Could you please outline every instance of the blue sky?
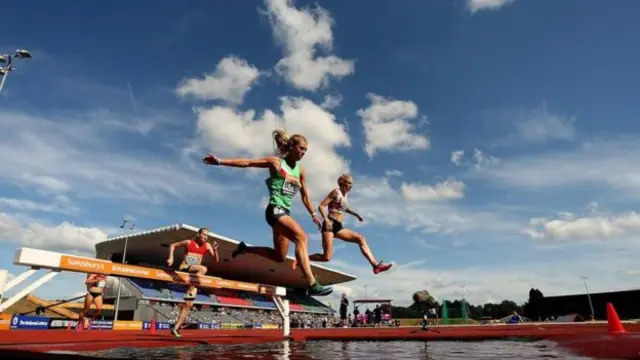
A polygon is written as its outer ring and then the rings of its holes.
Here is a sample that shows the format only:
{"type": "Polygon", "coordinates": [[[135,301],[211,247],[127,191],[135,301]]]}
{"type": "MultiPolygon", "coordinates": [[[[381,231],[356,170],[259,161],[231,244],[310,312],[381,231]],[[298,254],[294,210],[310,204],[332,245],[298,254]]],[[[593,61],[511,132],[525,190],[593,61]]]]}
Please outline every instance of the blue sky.
{"type": "MultiPolygon", "coordinates": [[[[83,253],[90,252],[94,244],[115,233],[123,215],[134,215],[141,230],[182,222],[255,244],[271,244],[270,231],[264,220],[264,172],[201,167],[200,156],[209,151],[224,157],[264,156],[271,152],[270,132],[278,125],[307,136],[311,142],[304,162],[315,205],[333,187],[338,176],[347,170],[356,177],[351,203],[367,220],[361,225],[350,219],[346,224],[365,234],[377,258],[396,263],[392,272],[374,277],[357,247],[338,244],[332,266],[361,276],[360,280],[336,288],[353,296],[369,295],[392,296],[405,305],[413,292],[424,287],[440,298],[465,296],[473,302],[525,299],[532,285],[549,295],[584,291],[580,276],[588,276],[592,292],[638,287],[640,280],[636,262],[640,217],[634,213],[640,193],[640,172],[632,165],[640,152],[638,110],[640,48],[634,36],[640,29],[633,15],[640,9],[636,2],[487,0],[417,1],[319,2],[270,0],[216,3],[195,0],[179,7],[168,1],[123,6],[76,3],[62,9],[52,4],[15,3],[3,25],[12,31],[0,44],[2,53],[27,47],[35,58],[17,62],[0,97],[0,261],[8,265],[18,244],[83,253]]],[[[77,277],[66,275],[37,291],[41,296],[56,297],[83,289],[77,277]]],[[[310,251],[320,250],[319,236],[300,202],[293,213],[311,234],[310,251]]]]}

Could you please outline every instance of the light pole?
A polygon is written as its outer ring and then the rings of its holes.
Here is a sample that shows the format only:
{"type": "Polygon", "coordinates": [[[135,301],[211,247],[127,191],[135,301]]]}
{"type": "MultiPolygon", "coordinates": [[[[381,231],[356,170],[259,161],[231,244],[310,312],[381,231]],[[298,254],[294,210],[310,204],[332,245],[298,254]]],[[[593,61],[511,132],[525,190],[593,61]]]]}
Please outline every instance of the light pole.
{"type": "Polygon", "coordinates": [[[595,317],[594,310],[591,298],[588,287],[587,282],[587,278],[586,276],[582,276],[581,278],[584,282],[585,288],[587,295],[591,312],[591,316],[592,320],[595,320],[595,317]]]}
{"type": "MultiPolygon", "coordinates": [[[[118,279],[118,289],[114,317],[114,321],[118,320],[119,307],[122,285],[122,279],[120,276],[118,279]]],[[[135,224],[133,221],[131,225],[126,231],[125,236],[125,241],[123,253],[122,258],[122,264],[124,264],[126,259],[126,254],[128,242],[129,233],[135,228],[135,224]]],[[[125,218],[120,226],[121,230],[125,228],[126,224],[132,220],[125,218]]]]}
{"type": "Polygon", "coordinates": [[[0,66],[0,75],[2,76],[2,80],[0,82],[0,94],[4,87],[7,78],[9,73],[18,69],[13,68],[13,58],[19,59],[23,59],[32,58],[32,56],[30,52],[24,49],[20,49],[16,50],[14,54],[0,54],[0,64],[8,64],[5,66],[0,66]]]}

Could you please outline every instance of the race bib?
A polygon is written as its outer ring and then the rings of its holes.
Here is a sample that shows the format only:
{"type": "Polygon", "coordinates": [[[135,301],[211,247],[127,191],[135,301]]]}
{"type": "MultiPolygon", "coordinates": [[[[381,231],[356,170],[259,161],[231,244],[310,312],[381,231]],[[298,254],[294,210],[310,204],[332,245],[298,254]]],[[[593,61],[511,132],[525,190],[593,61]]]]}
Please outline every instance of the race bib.
{"type": "Polygon", "coordinates": [[[188,254],[186,257],[185,262],[189,265],[200,265],[202,257],[200,254],[188,254]]]}
{"type": "Polygon", "coordinates": [[[285,178],[284,183],[283,181],[282,191],[284,194],[292,196],[296,195],[300,188],[299,184],[295,181],[289,181],[289,180],[285,178]]]}

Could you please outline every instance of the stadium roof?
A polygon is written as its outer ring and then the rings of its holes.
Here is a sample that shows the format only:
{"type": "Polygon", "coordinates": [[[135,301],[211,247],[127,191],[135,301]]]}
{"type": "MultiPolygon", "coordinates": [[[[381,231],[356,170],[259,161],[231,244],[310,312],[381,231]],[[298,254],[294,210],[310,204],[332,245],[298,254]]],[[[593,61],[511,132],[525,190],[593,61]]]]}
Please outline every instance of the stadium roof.
{"type": "MultiPolygon", "coordinates": [[[[640,289],[628,289],[624,290],[616,290],[600,292],[590,292],[589,295],[592,296],[608,295],[617,294],[629,294],[633,293],[640,292],[640,289]]],[[[574,293],[570,294],[554,295],[544,296],[545,299],[559,298],[582,297],[586,297],[588,293],[574,293]]]]}
{"type": "MultiPolygon", "coordinates": [[[[306,288],[306,283],[300,270],[292,270],[291,265],[294,258],[289,256],[284,263],[278,263],[252,255],[242,255],[235,259],[231,257],[232,252],[236,247],[239,241],[216,234],[209,231],[209,238],[218,241],[220,260],[218,264],[210,264],[208,258],[205,263],[209,269],[209,274],[233,280],[261,283],[297,289],[306,288]]],[[[166,266],[166,261],[168,254],[168,245],[174,242],[194,238],[199,228],[184,224],[177,224],[169,226],[112,238],[106,241],[96,244],[96,258],[110,259],[112,255],[122,253],[126,237],[128,237],[126,258],[127,262],[135,260],[158,266],[166,266]]],[[[312,270],[323,285],[332,285],[348,282],[358,278],[355,276],[312,263],[312,270]]],[[[184,251],[177,249],[174,258],[174,265],[182,261],[184,251]]]]}

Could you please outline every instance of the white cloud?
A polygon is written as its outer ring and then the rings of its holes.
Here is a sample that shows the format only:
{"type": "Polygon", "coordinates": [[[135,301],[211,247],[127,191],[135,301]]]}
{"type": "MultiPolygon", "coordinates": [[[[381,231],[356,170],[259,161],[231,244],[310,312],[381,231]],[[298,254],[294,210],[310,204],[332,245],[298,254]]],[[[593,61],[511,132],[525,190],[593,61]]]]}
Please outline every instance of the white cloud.
{"type": "Polygon", "coordinates": [[[67,203],[67,201],[58,201],[50,203],[38,203],[31,200],[0,197],[0,207],[9,207],[17,210],[30,211],[37,211],[58,213],[69,214],[69,215],[78,213],[80,210],[75,206],[67,203]]]}
{"type": "Polygon", "coordinates": [[[337,94],[327,94],[323,102],[320,106],[321,107],[328,110],[335,108],[341,105],[343,99],[341,95],[337,94]]]}
{"type": "Polygon", "coordinates": [[[474,149],[474,153],[473,157],[475,162],[473,167],[477,170],[481,170],[493,166],[491,165],[496,165],[500,163],[500,160],[496,157],[489,155],[484,154],[480,149],[474,149]]]}
{"type": "Polygon", "coordinates": [[[402,171],[395,169],[393,170],[389,170],[385,171],[385,176],[389,177],[393,176],[397,176],[399,177],[403,175],[402,171]]]}
{"type": "Polygon", "coordinates": [[[338,79],[354,73],[354,61],[343,59],[335,55],[320,56],[316,54],[317,49],[321,49],[328,53],[332,52],[333,40],[332,26],[333,20],[327,10],[317,6],[315,8],[297,9],[291,0],[264,0],[267,7],[266,13],[269,18],[276,40],[283,46],[285,55],[275,66],[276,72],[299,90],[314,91],[328,85],[331,78],[338,79]]]}
{"type": "Polygon", "coordinates": [[[45,249],[62,250],[73,250],[79,252],[91,254],[95,253],[94,247],[96,243],[107,240],[107,234],[101,229],[94,227],[82,227],[74,225],[68,222],[63,222],[57,225],[49,225],[40,223],[36,221],[25,221],[19,217],[4,213],[0,213],[0,241],[7,242],[17,243],[18,245],[45,249]]]}
{"type": "Polygon", "coordinates": [[[497,10],[511,3],[515,0],[467,0],[467,4],[469,9],[472,13],[483,10],[497,10]]]}
{"type": "Polygon", "coordinates": [[[518,220],[513,218],[513,214],[496,213],[485,210],[476,211],[451,204],[447,202],[411,201],[406,200],[402,192],[392,188],[386,178],[377,179],[355,176],[355,182],[350,199],[353,207],[370,223],[388,227],[401,227],[408,231],[417,230],[427,233],[459,234],[471,231],[478,233],[483,231],[490,232],[495,236],[500,233],[518,234],[522,227],[518,220]]]}
{"type": "Polygon", "coordinates": [[[560,188],[570,186],[598,186],[600,190],[614,192],[625,198],[640,196],[640,170],[630,165],[635,163],[640,156],[640,140],[634,137],[609,140],[601,140],[588,143],[571,151],[550,151],[539,154],[502,159],[500,166],[492,166],[476,174],[505,185],[521,188],[539,189],[546,188],[560,188]]]}
{"type": "Polygon", "coordinates": [[[197,109],[198,128],[201,138],[208,150],[222,156],[228,155],[237,157],[243,154],[253,156],[265,156],[274,152],[271,133],[275,128],[284,127],[290,134],[299,133],[307,137],[309,144],[308,151],[302,162],[308,173],[308,183],[314,199],[323,195],[335,186],[338,177],[349,169],[348,162],[335,152],[337,147],[351,146],[351,141],[344,125],[337,123],[334,115],[307,99],[290,97],[281,97],[280,115],[268,110],[258,117],[253,109],[242,112],[230,108],[217,106],[197,109]]]}
{"type": "Polygon", "coordinates": [[[575,130],[574,126],[576,119],[573,117],[568,117],[550,112],[545,105],[524,114],[521,114],[514,124],[516,128],[516,133],[511,138],[506,140],[520,145],[523,141],[540,143],[552,140],[558,140],[569,141],[575,139],[575,130]]]}
{"type": "Polygon", "coordinates": [[[464,197],[464,191],[465,185],[463,182],[455,180],[448,180],[432,185],[404,183],[401,186],[401,192],[404,199],[411,201],[436,201],[443,200],[460,199],[464,197]]]}
{"type": "Polygon", "coordinates": [[[171,198],[177,201],[200,201],[204,198],[215,199],[231,186],[218,184],[213,180],[205,178],[203,171],[188,169],[169,156],[128,150],[124,152],[118,143],[123,134],[115,133],[110,124],[111,117],[103,119],[82,113],[58,115],[65,118],[36,116],[23,113],[0,111],[0,178],[9,184],[52,197],[57,200],[67,199],[71,196],[132,200],[159,203],[171,198]]]}
{"type": "Polygon", "coordinates": [[[369,157],[373,157],[377,151],[381,150],[386,151],[407,151],[417,149],[426,149],[430,147],[430,142],[427,136],[414,134],[415,125],[410,122],[418,118],[418,108],[414,102],[406,101],[396,100],[369,93],[367,96],[371,103],[369,107],[365,109],[359,109],[356,114],[361,117],[366,139],[365,150],[369,157]]]}
{"type": "Polygon", "coordinates": [[[473,152],[472,160],[463,160],[465,152],[466,151],[462,150],[456,150],[451,153],[450,161],[458,166],[469,166],[477,170],[481,170],[500,164],[500,159],[494,156],[486,154],[482,151],[476,148],[475,148],[473,152]]]}
{"type": "Polygon", "coordinates": [[[523,232],[535,240],[560,241],[570,240],[575,241],[609,240],[623,236],[640,235],[640,215],[634,212],[623,214],[585,216],[579,217],[569,213],[562,214],[556,218],[534,218],[530,220],[529,225],[523,232]]]}
{"type": "Polygon", "coordinates": [[[461,165],[461,161],[464,155],[464,150],[462,150],[452,151],[450,161],[456,165],[461,165]]]}
{"type": "Polygon", "coordinates": [[[206,74],[201,78],[192,78],[183,80],[177,87],[176,92],[180,97],[192,96],[201,100],[223,100],[235,104],[242,103],[245,95],[259,78],[261,73],[257,68],[251,65],[244,59],[233,56],[229,56],[221,60],[217,65],[215,72],[210,74],[206,74]]]}

